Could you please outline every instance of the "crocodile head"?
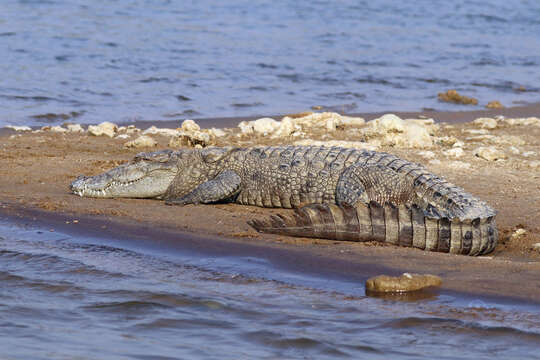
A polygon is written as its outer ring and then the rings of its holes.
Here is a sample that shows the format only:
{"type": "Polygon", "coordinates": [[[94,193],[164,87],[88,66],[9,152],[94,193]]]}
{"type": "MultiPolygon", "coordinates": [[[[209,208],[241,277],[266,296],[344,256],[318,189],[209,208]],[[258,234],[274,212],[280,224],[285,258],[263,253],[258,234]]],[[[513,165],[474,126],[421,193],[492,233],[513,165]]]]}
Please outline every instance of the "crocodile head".
{"type": "Polygon", "coordinates": [[[105,198],[127,197],[132,198],[159,198],[163,196],[178,172],[178,159],[179,153],[168,150],[155,152],[138,154],[132,161],[112,169],[102,174],[89,177],[81,176],[71,183],[70,190],[75,194],[88,197],[105,198]]]}

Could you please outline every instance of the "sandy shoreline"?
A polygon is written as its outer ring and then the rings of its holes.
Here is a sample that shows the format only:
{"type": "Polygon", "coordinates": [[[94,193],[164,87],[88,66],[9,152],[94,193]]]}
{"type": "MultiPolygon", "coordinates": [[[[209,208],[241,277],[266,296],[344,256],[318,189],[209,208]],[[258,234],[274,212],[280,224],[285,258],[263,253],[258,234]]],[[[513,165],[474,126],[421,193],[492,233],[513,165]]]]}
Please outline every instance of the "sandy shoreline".
{"type": "MultiPolygon", "coordinates": [[[[54,232],[60,232],[73,236],[93,237],[117,244],[128,243],[130,247],[135,246],[143,249],[164,248],[168,251],[175,251],[191,253],[195,256],[240,257],[251,257],[268,261],[275,268],[323,278],[350,282],[362,287],[368,278],[381,274],[397,276],[406,271],[393,259],[387,265],[384,261],[388,261],[392,257],[402,256],[423,264],[420,268],[429,269],[442,260],[443,267],[436,271],[452,272],[452,277],[442,288],[408,294],[380,294],[376,296],[387,299],[410,301],[428,299],[440,294],[444,294],[472,300],[481,297],[483,301],[493,301],[499,303],[509,303],[536,304],[540,301],[533,293],[515,294],[504,291],[495,291],[489,286],[476,287],[474,281],[483,278],[476,276],[472,278],[466,271],[457,272],[454,267],[459,268],[468,262],[466,257],[462,257],[463,262],[447,264],[444,259],[445,254],[435,254],[435,258],[428,261],[418,253],[390,254],[391,248],[386,246],[380,252],[373,247],[364,248],[360,255],[344,243],[338,242],[293,244],[289,242],[257,241],[244,241],[240,238],[196,234],[166,227],[152,227],[148,224],[120,217],[101,215],[87,215],[45,211],[40,209],[0,203],[0,218],[11,223],[39,228],[54,232]]],[[[538,267],[532,267],[531,273],[538,267]]]]}
{"type": "MultiPolygon", "coordinates": [[[[443,289],[495,296],[512,296],[525,300],[540,302],[540,254],[532,249],[532,244],[540,242],[540,169],[528,166],[540,159],[540,126],[513,126],[503,123],[488,131],[491,138],[465,140],[477,136],[466,131],[479,129],[478,125],[458,122],[467,119],[502,114],[508,117],[540,116],[540,105],[532,105],[528,107],[463,113],[436,113],[432,116],[438,121],[446,121],[455,125],[449,127],[441,125],[437,138],[452,137],[464,141],[464,155],[457,161],[442,154],[453,147],[437,143],[427,150],[435,154],[431,160],[422,155],[426,150],[382,145],[377,150],[390,152],[411,160],[427,164],[428,168],[485,200],[499,210],[498,221],[501,237],[499,245],[491,256],[476,258],[428,252],[369,243],[364,244],[323,240],[290,238],[257,233],[246,224],[246,220],[286,210],[266,209],[229,204],[167,208],[161,201],[128,199],[98,199],[80,198],[68,193],[67,185],[77,176],[96,174],[131,158],[136,152],[153,150],[124,148],[125,139],[90,136],[85,134],[49,132],[21,133],[5,130],[0,131],[0,169],[1,212],[11,216],[20,216],[30,222],[35,218],[49,223],[100,232],[101,225],[117,235],[135,238],[140,235],[171,242],[181,241],[183,246],[225,253],[245,252],[254,256],[275,252],[274,261],[294,263],[301,260],[306,270],[320,268],[327,274],[354,274],[360,282],[369,276],[383,273],[398,274],[402,272],[431,273],[443,277],[443,289]],[[487,161],[474,156],[474,149],[479,146],[495,146],[506,152],[508,158],[503,161],[487,161]],[[524,139],[518,146],[507,143],[491,143],[496,139],[518,139],[524,139]],[[525,228],[526,234],[517,238],[509,237],[518,228],[525,228]],[[510,145],[519,148],[519,155],[509,152],[510,145]],[[456,161],[470,166],[455,166],[456,161]],[[186,234],[195,234],[191,240],[186,234]]],[[[196,121],[203,127],[235,125],[240,119],[216,119],[196,121]]],[[[239,138],[243,144],[271,143],[267,137],[239,138]]],[[[337,140],[349,139],[351,129],[337,129],[331,137],[337,140]]],[[[154,149],[167,148],[170,139],[161,135],[153,135],[158,144],[154,149]]],[[[180,122],[168,124],[160,122],[150,125],[177,128],[180,122]]],[[[427,114],[402,114],[403,119],[427,114]]],[[[293,139],[281,139],[279,143],[291,143],[293,139]]],[[[136,123],[143,130],[147,125],[136,123]]],[[[379,114],[371,114],[367,120],[379,114]]]]}

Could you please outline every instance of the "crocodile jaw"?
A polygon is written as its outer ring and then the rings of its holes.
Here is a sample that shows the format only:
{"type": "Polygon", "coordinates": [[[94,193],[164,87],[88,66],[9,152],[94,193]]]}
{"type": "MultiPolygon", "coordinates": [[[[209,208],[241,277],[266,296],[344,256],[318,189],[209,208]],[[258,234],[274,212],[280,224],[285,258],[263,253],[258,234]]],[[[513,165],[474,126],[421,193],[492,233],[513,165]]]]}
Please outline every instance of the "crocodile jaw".
{"type": "Polygon", "coordinates": [[[102,174],[90,177],[81,176],[71,183],[70,188],[71,192],[80,196],[100,198],[114,198],[118,197],[139,198],[157,198],[163,196],[176,174],[178,170],[168,167],[161,167],[157,164],[128,164],[120,166],[102,174]]]}

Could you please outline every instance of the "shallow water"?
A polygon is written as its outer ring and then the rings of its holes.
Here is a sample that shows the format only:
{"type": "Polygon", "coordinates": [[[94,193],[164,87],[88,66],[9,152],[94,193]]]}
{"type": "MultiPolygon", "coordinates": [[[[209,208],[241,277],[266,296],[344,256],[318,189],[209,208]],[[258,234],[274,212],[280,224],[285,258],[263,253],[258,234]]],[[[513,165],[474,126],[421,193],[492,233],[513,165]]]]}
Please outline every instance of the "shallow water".
{"type": "Polygon", "coordinates": [[[179,119],[263,114],[267,115],[306,110],[319,104],[341,112],[364,112],[398,110],[420,110],[424,107],[447,110],[475,108],[437,102],[437,93],[452,88],[480,99],[479,108],[495,98],[507,106],[539,100],[540,86],[540,3],[536,1],[517,1],[493,0],[489,2],[459,0],[446,2],[418,1],[412,2],[347,0],[338,2],[258,1],[167,1],[3,0],[0,5],[0,124],[55,124],[67,121],[86,122],[179,119]]]}
{"type": "Polygon", "coordinates": [[[309,358],[432,359],[435,353],[442,359],[538,359],[540,339],[540,308],[536,305],[435,293],[422,299],[401,301],[365,297],[363,285],[342,280],[317,277],[278,268],[264,259],[249,257],[219,257],[173,250],[164,244],[150,246],[136,245],[128,239],[102,239],[71,235],[28,226],[17,226],[2,220],[0,226],[0,345],[4,359],[246,359],[309,358]]]}

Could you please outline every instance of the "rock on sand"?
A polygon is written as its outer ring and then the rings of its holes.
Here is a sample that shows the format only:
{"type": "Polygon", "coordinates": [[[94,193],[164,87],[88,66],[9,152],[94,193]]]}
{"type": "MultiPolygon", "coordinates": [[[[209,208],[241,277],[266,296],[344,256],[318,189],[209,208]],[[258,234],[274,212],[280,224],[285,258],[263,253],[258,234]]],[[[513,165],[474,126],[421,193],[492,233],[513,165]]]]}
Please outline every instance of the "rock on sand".
{"type": "Polygon", "coordinates": [[[88,132],[90,135],[97,136],[107,136],[111,138],[116,134],[118,126],[116,124],[109,122],[103,122],[98,125],[92,125],[88,126],[88,132]]]}
{"type": "Polygon", "coordinates": [[[157,145],[157,141],[152,138],[146,135],[141,135],[136,139],[125,143],[123,147],[130,148],[153,147],[157,145]]]}
{"type": "Polygon", "coordinates": [[[476,156],[489,161],[493,161],[501,159],[506,159],[507,155],[501,150],[497,149],[494,147],[480,147],[476,149],[475,148],[474,153],[476,156]]]}

